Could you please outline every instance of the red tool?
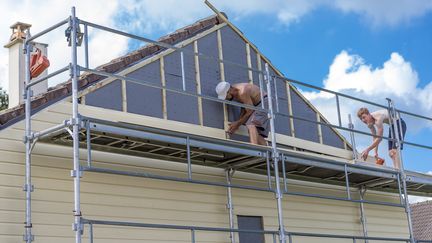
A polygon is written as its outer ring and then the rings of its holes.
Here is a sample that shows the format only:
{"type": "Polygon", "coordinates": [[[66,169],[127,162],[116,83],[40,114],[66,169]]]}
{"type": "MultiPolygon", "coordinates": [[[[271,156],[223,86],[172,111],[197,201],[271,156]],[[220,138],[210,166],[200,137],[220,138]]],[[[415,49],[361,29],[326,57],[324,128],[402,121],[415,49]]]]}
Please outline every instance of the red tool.
{"type": "Polygon", "coordinates": [[[31,54],[30,63],[30,70],[31,78],[34,78],[38,76],[47,69],[50,65],[50,63],[47,57],[43,55],[42,56],[41,50],[37,48],[35,53],[31,54]]]}
{"type": "Polygon", "coordinates": [[[384,165],[385,161],[385,160],[377,156],[375,157],[376,161],[376,164],[380,165],[384,165]]]}

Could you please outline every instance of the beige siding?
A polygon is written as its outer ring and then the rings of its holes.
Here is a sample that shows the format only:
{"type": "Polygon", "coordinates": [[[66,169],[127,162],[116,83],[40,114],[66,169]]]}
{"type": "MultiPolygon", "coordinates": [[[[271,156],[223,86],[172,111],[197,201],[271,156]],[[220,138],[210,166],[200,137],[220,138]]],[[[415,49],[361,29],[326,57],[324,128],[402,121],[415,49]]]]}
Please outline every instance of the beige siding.
{"type": "MultiPolygon", "coordinates": [[[[82,210],[84,218],[140,222],[162,224],[191,225],[228,228],[228,212],[226,208],[226,188],[121,176],[90,173],[84,173],[82,180],[82,210]]],[[[35,187],[33,198],[33,223],[36,242],[74,242],[72,229],[73,185],[69,172],[72,167],[71,148],[45,144],[36,144],[32,165],[33,183],[35,187]]],[[[0,132],[0,243],[15,243],[22,242],[23,226],[25,205],[22,187],[24,180],[24,166],[23,123],[21,122],[0,132]]],[[[284,220],[287,230],[297,232],[329,233],[351,235],[361,235],[359,205],[354,203],[294,196],[283,196],[284,220]]],[[[190,242],[190,231],[142,229],[118,227],[95,226],[95,242],[190,242]]],[[[93,152],[94,165],[119,169],[150,172],[165,175],[185,177],[186,166],[180,164],[121,155],[115,155],[99,152],[93,152]]],[[[233,189],[234,214],[239,215],[263,216],[266,229],[277,230],[277,216],[276,203],[273,193],[237,189],[233,189]]],[[[375,205],[365,205],[370,236],[407,237],[407,229],[405,215],[402,209],[375,205]]],[[[65,108],[69,105],[59,104],[36,115],[33,122],[34,130],[39,130],[57,124],[68,117],[65,108]]],[[[290,190],[331,195],[343,196],[345,192],[342,188],[300,182],[290,181],[290,190]]],[[[223,170],[194,166],[194,178],[225,182],[223,170]]],[[[196,242],[229,242],[229,233],[196,232],[196,242]]],[[[234,183],[265,186],[266,182],[264,177],[243,173],[236,173],[234,183]]],[[[294,242],[352,242],[352,240],[318,239],[294,237],[294,242]]],[[[397,202],[398,198],[389,194],[369,193],[371,199],[397,202]]],[[[128,120],[128,115],[121,117],[112,112],[100,110],[100,114],[113,119],[128,120]]],[[[85,151],[81,152],[81,158],[85,161],[85,151]]],[[[272,242],[272,237],[268,236],[265,242],[272,242]]],[[[87,227],[83,237],[88,237],[87,227]]],[[[131,118],[129,122],[137,122],[131,118]]]]}

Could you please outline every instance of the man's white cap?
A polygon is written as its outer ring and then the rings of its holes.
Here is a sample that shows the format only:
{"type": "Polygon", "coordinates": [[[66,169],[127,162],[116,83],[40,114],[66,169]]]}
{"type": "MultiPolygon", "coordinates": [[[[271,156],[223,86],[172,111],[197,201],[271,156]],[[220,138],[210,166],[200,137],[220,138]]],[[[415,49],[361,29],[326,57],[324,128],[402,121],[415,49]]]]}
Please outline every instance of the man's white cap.
{"type": "Polygon", "coordinates": [[[223,81],[224,82],[220,82],[216,87],[216,93],[218,94],[218,98],[224,100],[226,99],[227,93],[230,87],[231,87],[230,83],[223,81]]]}

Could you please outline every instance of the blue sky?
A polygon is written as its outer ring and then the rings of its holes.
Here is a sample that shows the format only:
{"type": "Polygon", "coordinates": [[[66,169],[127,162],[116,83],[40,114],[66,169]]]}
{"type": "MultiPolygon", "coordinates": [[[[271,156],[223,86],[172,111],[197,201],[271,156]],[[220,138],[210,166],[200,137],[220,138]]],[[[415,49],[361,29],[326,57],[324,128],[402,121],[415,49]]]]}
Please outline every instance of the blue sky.
{"type": "MultiPolygon", "coordinates": [[[[378,0],[271,0],[267,1],[255,0],[243,1],[215,0],[211,2],[219,9],[227,13],[231,21],[242,30],[249,39],[288,77],[337,91],[361,97],[365,99],[385,104],[385,97],[393,98],[399,108],[432,117],[432,70],[430,66],[432,62],[432,32],[430,28],[432,21],[432,0],[378,0]]],[[[0,35],[5,45],[10,35],[9,26],[17,21],[32,23],[32,34],[69,16],[71,6],[76,6],[79,18],[155,39],[213,13],[202,1],[192,0],[177,1],[173,0],[123,0],[95,1],[71,0],[63,1],[47,0],[36,4],[31,1],[18,1],[7,0],[0,2],[0,9],[7,10],[2,13],[0,24],[0,35]],[[49,14],[35,15],[35,12],[44,12],[48,9],[57,9],[49,14]]],[[[135,46],[127,39],[91,30],[90,34],[91,66],[97,66],[129,51],[135,46]]],[[[407,149],[406,153],[408,169],[426,172],[432,171],[432,151],[420,149],[407,149]]],[[[69,54],[69,50],[57,51],[64,43],[63,32],[40,41],[49,43],[51,52],[49,52],[53,70],[64,66],[69,54]]],[[[300,87],[315,106],[331,121],[336,121],[334,105],[334,98],[300,87]]],[[[407,140],[430,145],[431,125],[407,118],[408,128],[407,140]]],[[[7,88],[7,50],[3,48],[0,52],[0,86],[7,88]]],[[[340,103],[344,121],[347,114],[354,114],[361,104],[344,101],[340,103]]],[[[359,136],[359,150],[367,145],[370,139],[359,136]]],[[[380,146],[380,154],[386,155],[386,143],[380,146]]],[[[359,129],[366,129],[356,120],[355,126],[359,129]]],[[[55,84],[56,80],[51,80],[51,85],[55,84]]]]}

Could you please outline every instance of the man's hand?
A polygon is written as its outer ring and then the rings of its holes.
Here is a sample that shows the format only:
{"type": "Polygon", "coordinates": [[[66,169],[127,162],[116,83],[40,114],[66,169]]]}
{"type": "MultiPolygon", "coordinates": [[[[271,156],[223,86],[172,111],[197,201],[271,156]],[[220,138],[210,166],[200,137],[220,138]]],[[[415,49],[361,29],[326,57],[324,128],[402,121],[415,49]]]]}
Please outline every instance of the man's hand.
{"type": "Polygon", "coordinates": [[[227,132],[231,135],[235,133],[237,131],[241,124],[240,123],[236,121],[237,122],[233,122],[230,124],[227,132]]]}
{"type": "Polygon", "coordinates": [[[361,158],[363,158],[363,160],[366,160],[370,151],[370,150],[367,149],[365,150],[361,153],[361,158]]]}

